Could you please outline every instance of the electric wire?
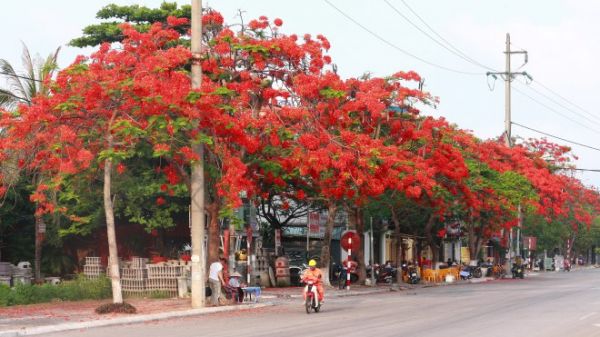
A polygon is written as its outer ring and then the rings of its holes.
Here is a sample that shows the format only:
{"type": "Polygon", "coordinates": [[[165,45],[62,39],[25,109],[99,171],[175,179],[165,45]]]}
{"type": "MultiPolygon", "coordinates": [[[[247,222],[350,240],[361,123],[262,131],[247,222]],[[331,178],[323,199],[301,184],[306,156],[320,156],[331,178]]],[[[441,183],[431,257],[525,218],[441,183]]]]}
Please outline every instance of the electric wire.
{"type": "Polygon", "coordinates": [[[595,117],[599,120],[594,120],[588,117],[583,114],[572,109],[558,101],[554,99],[548,95],[532,87],[521,81],[518,81],[522,84],[524,84],[528,85],[526,87],[535,92],[539,95],[542,96],[548,100],[559,106],[567,111],[579,116],[584,119],[599,126],[600,126],[599,117],[595,117]]]}
{"type": "Polygon", "coordinates": [[[570,104],[588,115],[600,120],[600,117],[596,114],[590,112],[579,105],[575,103],[564,97],[558,93],[542,83],[536,79],[535,83],[543,88],[552,94],[556,95],[558,97],[567,103],[570,104]]]}
{"type": "MultiPolygon", "coordinates": [[[[449,47],[461,55],[472,64],[479,66],[485,69],[493,71],[498,71],[493,68],[483,64],[472,58],[468,54],[463,52],[446,39],[440,34],[430,25],[414,10],[412,8],[405,0],[400,0],[403,4],[414,16],[418,18],[421,23],[422,23],[435,35],[449,47]]],[[[397,12],[400,12],[394,7],[386,0],[384,1],[397,12]]],[[[429,36],[426,32],[425,34],[429,36]]],[[[411,21],[407,19],[409,22],[411,21]]]]}
{"type": "Polygon", "coordinates": [[[42,83],[44,81],[37,79],[20,75],[9,73],[4,72],[0,71],[0,75],[4,75],[10,77],[15,77],[21,79],[29,80],[42,83]]]}
{"type": "Polygon", "coordinates": [[[377,39],[396,50],[404,54],[420,61],[433,67],[438,68],[443,70],[460,74],[465,75],[478,76],[484,74],[477,72],[471,72],[463,71],[451,68],[434,63],[401,48],[396,45],[362,24],[358,21],[343,11],[328,0],[323,1],[347,19],[377,39]]]}
{"type": "Polygon", "coordinates": [[[483,66],[471,58],[464,54],[453,49],[456,48],[451,48],[443,43],[439,41],[412,21],[405,15],[394,6],[387,0],[383,1],[395,12],[407,22],[412,26],[438,45],[458,57],[472,64],[479,66],[483,66]]]}
{"type": "MultiPolygon", "coordinates": [[[[597,115],[588,111],[577,104],[566,98],[542,83],[538,80],[533,81],[552,94],[557,96],[565,102],[585,113],[596,120],[595,121],[584,115],[562,104],[548,95],[545,94],[531,86],[526,87],[542,96],[560,107],[593,123],[600,126],[600,117],[597,115]]],[[[465,60],[470,60],[470,62],[483,68],[494,71],[496,70],[483,64],[468,56],[468,54],[463,52],[446,39],[440,34],[424,19],[404,0],[400,0],[409,11],[426,27],[442,41],[446,43],[451,48],[463,56],[465,60]]],[[[391,4],[388,0],[384,0],[389,6],[413,25],[414,27],[415,25],[403,15],[394,7],[391,4]]],[[[428,34],[419,29],[421,31],[438,44],[440,44],[439,41],[435,40],[428,34]]]]}
{"type": "Polygon", "coordinates": [[[582,171],[585,172],[596,172],[600,173],[600,169],[592,169],[574,168],[570,168],[564,167],[559,169],[566,170],[582,171]]]}
{"type": "Polygon", "coordinates": [[[576,145],[590,149],[597,151],[600,151],[600,148],[588,145],[578,142],[566,139],[546,132],[533,128],[524,125],[516,122],[511,122],[511,124],[518,126],[525,129],[544,135],[570,143],[576,145]]]}
{"type": "Polygon", "coordinates": [[[578,125],[595,133],[600,134],[600,131],[599,131],[588,126],[574,119],[547,105],[543,103],[529,95],[525,93],[521,90],[515,87],[511,88],[513,89],[520,94],[541,106],[554,113],[559,115],[568,120],[578,125]]]}

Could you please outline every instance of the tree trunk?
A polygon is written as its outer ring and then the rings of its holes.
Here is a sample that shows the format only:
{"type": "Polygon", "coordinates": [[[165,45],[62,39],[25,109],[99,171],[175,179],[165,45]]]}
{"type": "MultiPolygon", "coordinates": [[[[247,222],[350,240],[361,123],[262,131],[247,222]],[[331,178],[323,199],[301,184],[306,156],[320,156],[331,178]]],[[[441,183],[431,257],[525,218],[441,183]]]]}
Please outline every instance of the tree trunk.
{"type": "Polygon", "coordinates": [[[229,270],[230,272],[234,272],[235,266],[235,243],[237,239],[237,237],[235,227],[232,223],[229,226],[229,237],[225,239],[229,240],[229,251],[226,256],[228,260],[229,264],[229,270]]]}
{"type": "Polygon", "coordinates": [[[219,206],[217,202],[214,202],[207,206],[207,209],[209,217],[208,236],[208,264],[218,261],[220,256],[220,235],[219,220],[218,216],[219,212],[219,206]]]}
{"type": "Polygon", "coordinates": [[[37,214],[36,210],[35,219],[35,236],[34,259],[34,276],[36,284],[42,283],[41,274],[41,265],[42,245],[44,237],[44,233],[40,233],[40,228],[42,224],[43,219],[41,214],[37,214]]]}
{"type": "Polygon", "coordinates": [[[356,207],[354,213],[356,225],[356,231],[360,240],[360,244],[356,255],[356,259],[358,263],[358,284],[364,284],[366,277],[366,269],[364,253],[364,223],[363,214],[360,208],[356,207]]]}
{"type": "Polygon", "coordinates": [[[325,286],[330,286],[329,274],[330,260],[330,247],[332,235],[336,213],[337,208],[333,201],[330,201],[328,208],[328,216],[324,236],[321,252],[321,269],[324,277],[323,282],[325,286]]]}
{"type": "Polygon", "coordinates": [[[476,237],[474,228],[474,224],[470,223],[468,227],[468,238],[469,256],[470,260],[472,260],[476,259],[476,237]]]}
{"type": "Polygon", "coordinates": [[[431,214],[426,224],[425,229],[426,238],[429,246],[432,251],[432,268],[436,268],[436,263],[439,262],[439,245],[436,244],[433,235],[432,231],[435,218],[433,214],[431,214]]]}
{"type": "MultiPolygon", "coordinates": [[[[103,190],[104,206],[106,219],[107,233],[109,252],[109,262],[111,283],[112,287],[113,303],[123,303],[119,266],[117,242],[116,239],[114,213],[113,205],[111,197],[111,183],[112,161],[110,158],[106,158],[104,166],[104,186],[103,190]]],[[[112,147],[112,136],[109,135],[108,139],[109,147],[112,147]]]]}
{"type": "Polygon", "coordinates": [[[401,282],[399,281],[402,280],[402,270],[401,266],[402,260],[402,251],[401,242],[402,244],[401,235],[401,229],[400,222],[397,212],[391,207],[392,220],[395,226],[394,231],[394,235],[396,240],[395,244],[396,250],[396,262],[397,266],[396,277],[397,282],[401,282]]]}

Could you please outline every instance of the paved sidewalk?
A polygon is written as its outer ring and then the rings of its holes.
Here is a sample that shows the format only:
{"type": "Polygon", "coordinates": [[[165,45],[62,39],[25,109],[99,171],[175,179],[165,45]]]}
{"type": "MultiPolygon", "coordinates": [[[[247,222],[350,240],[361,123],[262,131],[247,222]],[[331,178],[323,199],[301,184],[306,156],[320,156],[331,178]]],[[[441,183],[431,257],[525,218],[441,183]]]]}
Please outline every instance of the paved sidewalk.
{"type": "Polygon", "coordinates": [[[0,308],[0,337],[7,337],[37,335],[60,331],[77,330],[96,327],[136,323],[190,316],[209,314],[222,312],[254,309],[274,305],[270,303],[259,303],[190,309],[190,299],[131,299],[126,301],[135,306],[138,312],[137,314],[108,314],[100,315],[95,313],[93,309],[109,301],[96,301],[57,302],[0,308]]]}

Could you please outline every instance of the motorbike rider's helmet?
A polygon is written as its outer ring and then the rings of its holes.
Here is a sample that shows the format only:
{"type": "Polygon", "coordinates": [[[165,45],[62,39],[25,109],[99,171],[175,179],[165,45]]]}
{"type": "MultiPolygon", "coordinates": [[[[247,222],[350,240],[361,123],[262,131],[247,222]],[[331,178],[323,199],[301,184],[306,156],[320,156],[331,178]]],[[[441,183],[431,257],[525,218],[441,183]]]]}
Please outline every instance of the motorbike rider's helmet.
{"type": "Polygon", "coordinates": [[[312,259],[311,259],[308,264],[310,268],[311,267],[316,267],[317,263],[316,260],[312,259]]]}

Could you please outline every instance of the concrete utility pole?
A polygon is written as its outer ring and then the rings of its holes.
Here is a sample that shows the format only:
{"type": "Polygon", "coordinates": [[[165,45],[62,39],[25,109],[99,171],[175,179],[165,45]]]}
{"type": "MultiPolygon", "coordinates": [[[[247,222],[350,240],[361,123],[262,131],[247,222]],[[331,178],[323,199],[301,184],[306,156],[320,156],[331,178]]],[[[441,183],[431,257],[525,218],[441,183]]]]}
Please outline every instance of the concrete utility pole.
{"type": "MultiPolygon", "coordinates": [[[[488,72],[487,75],[496,79],[498,74],[505,82],[505,143],[507,147],[512,147],[512,138],[511,129],[512,125],[511,116],[511,81],[519,75],[524,76],[530,79],[532,78],[525,72],[511,72],[511,54],[524,54],[524,66],[528,61],[528,56],[527,51],[522,50],[518,51],[511,51],[510,35],[507,32],[506,36],[505,57],[505,72],[488,72]]],[[[506,264],[506,268],[507,275],[512,275],[511,268],[511,260],[513,256],[512,227],[509,231],[509,241],[508,258],[506,264]]],[[[519,225],[517,229],[517,240],[519,237],[520,226],[521,218],[521,208],[519,204],[518,209],[519,225]]],[[[517,242],[517,250],[519,246],[517,242]]]]}
{"type": "Polygon", "coordinates": [[[376,286],[375,274],[374,265],[374,244],[373,240],[374,236],[373,223],[373,217],[370,217],[370,249],[369,258],[370,256],[371,274],[371,286],[376,286]]]}
{"type": "MultiPolygon", "coordinates": [[[[205,306],[206,268],[206,258],[204,242],[205,236],[205,199],[204,166],[204,148],[202,143],[194,143],[191,148],[200,158],[197,162],[193,163],[191,169],[191,242],[192,247],[191,266],[191,302],[192,308],[199,308],[205,306]]],[[[191,21],[191,49],[192,55],[191,78],[191,84],[192,90],[200,90],[202,78],[201,61],[202,23],[202,0],[192,0],[191,21]]]]}

